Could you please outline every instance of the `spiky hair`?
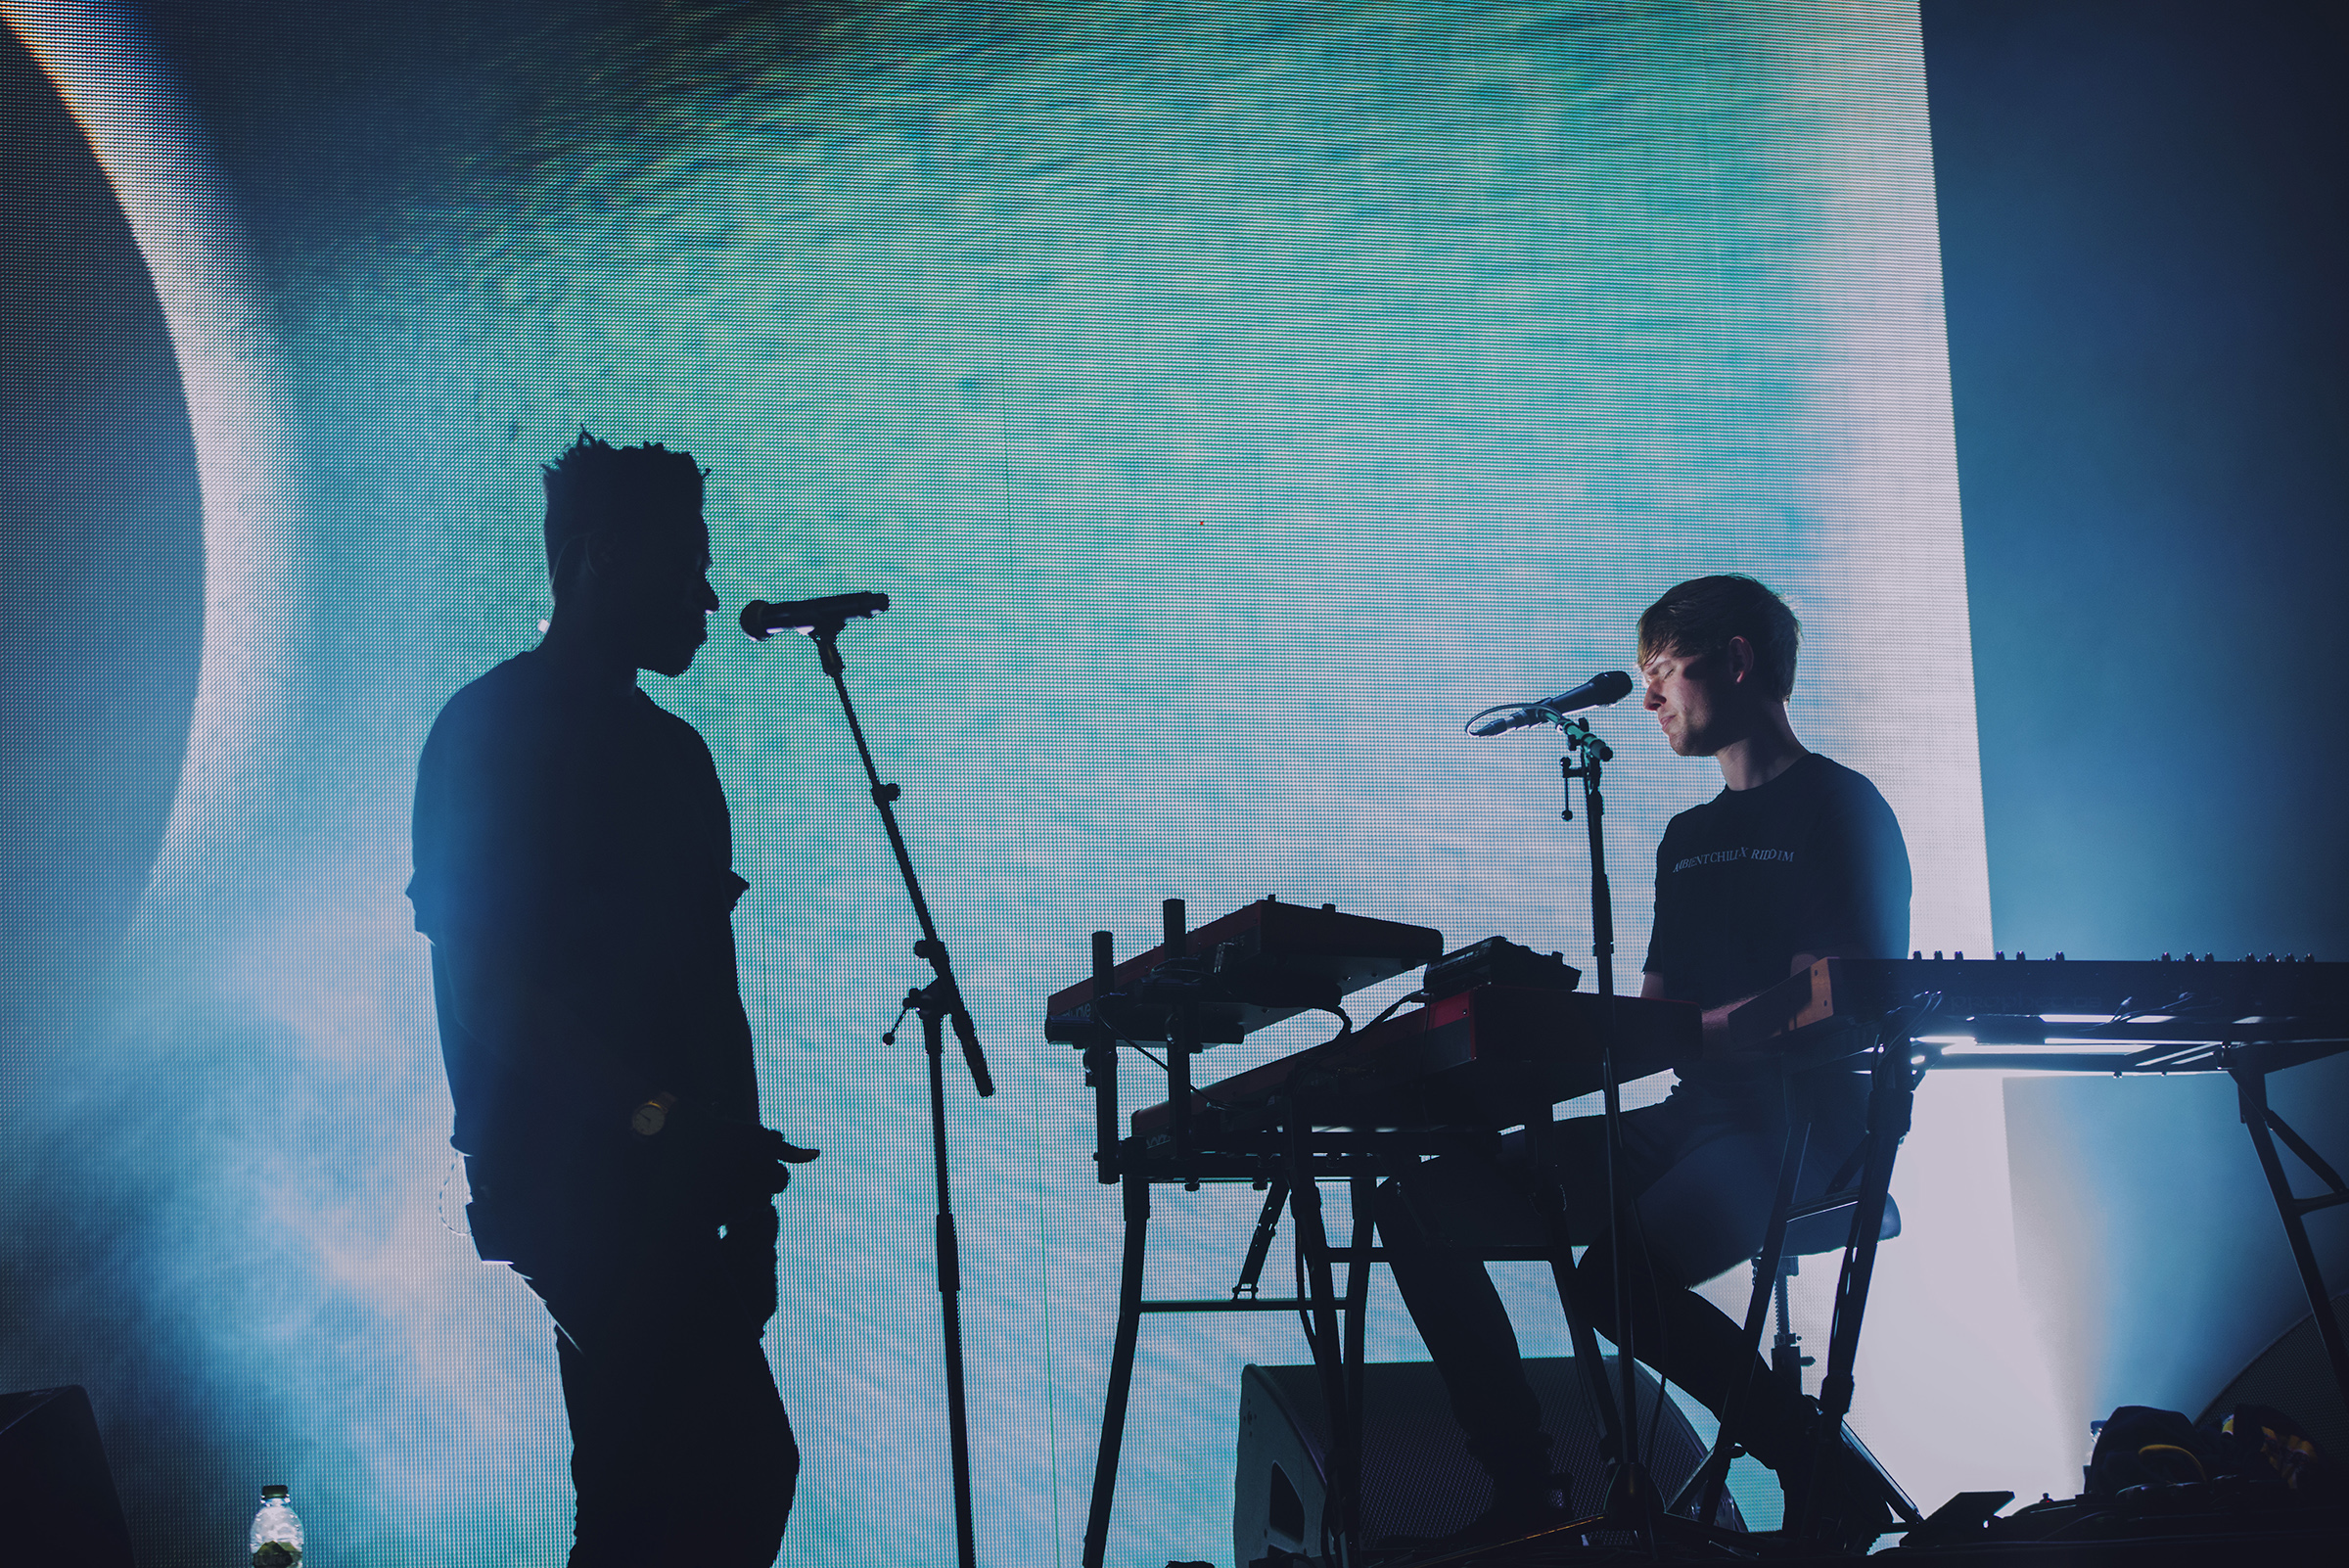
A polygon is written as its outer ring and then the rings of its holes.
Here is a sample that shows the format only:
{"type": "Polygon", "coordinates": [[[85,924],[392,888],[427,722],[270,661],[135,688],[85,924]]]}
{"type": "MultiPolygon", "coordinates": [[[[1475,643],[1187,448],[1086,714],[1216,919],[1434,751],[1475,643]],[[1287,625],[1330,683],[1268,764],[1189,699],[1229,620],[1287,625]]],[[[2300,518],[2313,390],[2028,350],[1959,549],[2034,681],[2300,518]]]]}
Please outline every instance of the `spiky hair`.
{"type": "Polygon", "coordinates": [[[698,510],[704,499],[707,472],[688,452],[651,443],[619,448],[582,431],[575,442],[542,471],[546,501],[544,538],[550,578],[559,580],[566,547],[599,527],[634,532],[686,506],[698,510]]]}

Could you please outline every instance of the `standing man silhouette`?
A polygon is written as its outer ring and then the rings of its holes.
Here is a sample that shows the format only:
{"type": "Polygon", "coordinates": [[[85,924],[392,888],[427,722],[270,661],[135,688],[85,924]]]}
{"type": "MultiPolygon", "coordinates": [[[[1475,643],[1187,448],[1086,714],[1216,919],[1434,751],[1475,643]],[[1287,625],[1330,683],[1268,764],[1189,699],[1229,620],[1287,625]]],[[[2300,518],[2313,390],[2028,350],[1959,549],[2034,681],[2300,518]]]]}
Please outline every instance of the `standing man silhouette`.
{"type": "Polygon", "coordinates": [[[415,924],[429,938],[441,1046],[473,1197],[467,1212],[481,1257],[513,1264],[554,1317],[577,1499],[572,1568],[685,1563],[764,1568],[776,1558],[795,1489],[799,1453],[760,1341],[777,1307],[775,1206],[792,1165],[816,1157],[761,1126],[751,1034],[739,992],[730,911],[748,885],[731,870],[730,815],[709,750],[698,733],[637,687],[639,669],[673,677],[689,669],[715,610],[702,471],[690,454],[654,445],[618,448],[584,435],[544,472],[546,552],[556,606],[543,641],[460,689],[435,721],[420,761],[413,824],[415,924]]]}

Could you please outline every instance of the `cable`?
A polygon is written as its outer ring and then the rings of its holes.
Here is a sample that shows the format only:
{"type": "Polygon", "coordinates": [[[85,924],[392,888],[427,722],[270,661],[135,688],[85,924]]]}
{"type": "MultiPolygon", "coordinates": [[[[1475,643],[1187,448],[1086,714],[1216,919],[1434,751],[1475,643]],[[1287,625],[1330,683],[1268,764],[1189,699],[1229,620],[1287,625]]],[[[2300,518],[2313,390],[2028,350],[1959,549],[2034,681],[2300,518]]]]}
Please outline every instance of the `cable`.
{"type": "Polygon", "coordinates": [[[1427,995],[1424,990],[1414,990],[1392,1002],[1366,1024],[1360,1027],[1366,1030],[1383,1022],[1403,1007],[1414,1001],[1423,1002],[1427,1000],[1427,995]]]}
{"type": "Polygon", "coordinates": [[[1123,1036],[1117,1036],[1117,1042],[1132,1049],[1156,1066],[1163,1072],[1172,1073],[1165,1060],[1137,1042],[1123,1036]]]}
{"type": "MultiPolygon", "coordinates": [[[[1114,1043],[1130,1048],[1143,1057],[1172,1079],[1172,1071],[1165,1059],[1156,1054],[1104,1018],[1101,1026],[1110,1029],[1114,1043]]],[[[1233,1110],[1235,1106],[1217,1100],[1195,1085],[1191,1091],[1193,1098],[1217,1110],[1233,1110]]]]}
{"type": "MultiPolygon", "coordinates": [[[[1166,1060],[1105,1020],[1104,1027],[1110,1027],[1114,1042],[1131,1049],[1172,1078],[1172,1072],[1166,1060]]],[[[1303,1050],[1318,1049],[1349,1038],[1357,1028],[1342,1008],[1335,1006],[1317,1006],[1304,1009],[1309,1012],[1328,1012],[1340,1019],[1341,1027],[1337,1034],[1303,1050]]],[[[1239,1109],[1234,1103],[1216,1099],[1195,1084],[1191,1091],[1193,1097],[1214,1109],[1229,1111],[1239,1109]]],[[[1372,1022],[1379,1022],[1411,998],[1407,996],[1400,999],[1372,1022]]]]}
{"type": "MultiPolygon", "coordinates": [[[[1907,1024],[1900,1029],[1898,1038],[1902,1039],[1904,1052],[1913,1047],[1917,1031],[1943,1004],[1945,992],[1937,991],[1913,994],[1908,1006],[1914,1011],[1907,1024]]],[[[1904,1009],[1895,1007],[1887,1010],[1877,1021],[1879,1048],[1890,1049],[1885,1033],[1904,1009]]],[[[1930,1066],[1930,1052],[1924,1064],[1911,1063],[1911,1092],[1920,1086],[1930,1066]]]]}
{"type": "MultiPolygon", "coordinates": [[[[1171,1077],[1171,1070],[1163,1059],[1138,1042],[1123,1035],[1114,1035],[1115,1041],[1130,1048],[1171,1077]]],[[[1194,1085],[1191,1090],[1192,1097],[1212,1109],[1229,1111],[1239,1108],[1233,1103],[1215,1099],[1203,1089],[1194,1085]]]]}
{"type": "Polygon", "coordinates": [[[1318,1354],[1315,1329],[1311,1316],[1306,1266],[1302,1254],[1302,1243],[1292,1226],[1293,1297],[1299,1304],[1297,1311],[1300,1326],[1308,1345],[1309,1353],[1317,1358],[1318,1354]]]}
{"type": "Polygon", "coordinates": [[[439,1187],[437,1197],[437,1215],[443,1229],[470,1242],[472,1238],[470,1229],[460,1230],[448,1222],[445,1212],[445,1201],[451,1184],[463,1167],[463,1155],[455,1154],[439,1187]]]}

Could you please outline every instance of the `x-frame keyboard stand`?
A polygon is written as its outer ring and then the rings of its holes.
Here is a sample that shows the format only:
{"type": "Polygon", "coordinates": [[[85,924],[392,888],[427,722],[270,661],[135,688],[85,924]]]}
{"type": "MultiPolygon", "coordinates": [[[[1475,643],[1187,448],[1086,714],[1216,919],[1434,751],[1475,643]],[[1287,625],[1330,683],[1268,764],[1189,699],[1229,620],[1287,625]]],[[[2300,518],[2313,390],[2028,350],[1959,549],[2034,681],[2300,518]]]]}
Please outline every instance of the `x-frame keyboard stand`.
{"type": "Polygon", "coordinates": [[[2349,1051],[2337,1015],[2329,1028],[2309,1028],[2298,1038],[2210,1040],[2206,1048],[2173,1053],[2167,1061],[2147,1061],[2117,1051],[2106,1057],[2034,1050],[2026,1045],[1981,1054],[1937,1059],[1936,1068],[2108,1074],[2225,1072],[2235,1084],[2238,1116],[2250,1138],[2279,1214],[2296,1268],[2311,1305],[2312,1318],[2344,1405],[2349,1407],[2349,1345],[2332,1311],[2330,1295],[2304,1222],[2307,1214],[2349,1203],[2349,1182],[2270,1106],[2267,1081],[2272,1074],[2349,1051]],[[2325,1192],[2305,1197],[2297,1195],[2276,1146],[2280,1138],[2326,1187],[2325,1192]]]}
{"type": "MultiPolygon", "coordinates": [[[[1335,1563],[1350,1564],[1359,1547],[1359,1450],[1366,1301],[1370,1268],[1384,1257],[1373,1244],[1376,1185],[1431,1155],[1458,1150],[1464,1134],[1449,1130],[1361,1131],[1314,1126],[1311,1112],[1278,1095],[1268,1103],[1263,1131],[1237,1150],[1199,1147],[1186,1056],[1194,1047],[1178,1009],[1168,1033],[1171,1128],[1159,1140],[1116,1136],[1116,1035],[1103,1025],[1085,1047],[1086,1082],[1095,1090],[1098,1176],[1121,1186],[1124,1225],[1118,1319],[1082,1556],[1082,1568],[1102,1568],[1142,1317],[1164,1313],[1295,1311],[1304,1321],[1332,1431],[1324,1518],[1335,1563]],[[1267,1192],[1238,1281],[1227,1298],[1145,1300],[1143,1289],[1152,1184],[1243,1180],[1267,1192]],[[1258,1286],[1284,1206],[1291,1215],[1303,1294],[1265,1299],[1258,1286]],[[1330,1245],[1318,1183],[1345,1180],[1352,1200],[1353,1237],[1348,1247],[1330,1245]],[[1334,1268],[1348,1266],[1342,1296],[1334,1268]]],[[[1536,1189],[1549,1241],[1538,1254],[1551,1266],[1576,1355],[1585,1368],[1603,1369],[1593,1329],[1577,1309],[1568,1287],[1573,1271],[1564,1187],[1554,1176],[1536,1189]]],[[[1611,1452],[1630,1454],[1633,1437],[1596,1369],[1593,1394],[1611,1452]]],[[[1545,1097],[1526,1108],[1525,1124],[1537,1161],[1549,1167],[1552,1107],[1545,1097]]],[[[1107,933],[1094,934],[1095,995],[1109,995],[1112,965],[1107,933]]]]}
{"type": "MultiPolygon", "coordinates": [[[[1170,1018],[1167,1063],[1172,1128],[1161,1145],[1118,1133],[1116,1032],[1097,1015],[1084,1053],[1086,1083],[1095,1091],[1097,1179],[1121,1186],[1124,1224],[1118,1320],[1081,1560],[1085,1568],[1102,1568],[1142,1317],[1151,1314],[1199,1312],[1296,1312],[1305,1322],[1333,1432],[1329,1502],[1341,1547],[1352,1542],[1358,1522],[1359,1432],[1366,1292],[1370,1266],[1378,1256],[1371,1243],[1376,1183],[1414,1158],[1392,1134],[1313,1133],[1282,1105],[1275,1108],[1279,1144],[1235,1152],[1201,1151],[1194,1138],[1190,1056],[1198,1047],[1195,1023],[1177,1006],[1170,1018]],[[1237,1283],[1227,1298],[1146,1300],[1143,1294],[1151,1185],[1166,1181],[1194,1191],[1205,1181],[1241,1180],[1267,1193],[1237,1283]],[[1291,1211],[1304,1295],[1265,1299],[1258,1284],[1285,1206],[1291,1211]],[[1328,1244],[1318,1182],[1335,1178],[1349,1182],[1354,1216],[1353,1244],[1340,1250],[1328,1244]],[[1334,1265],[1348,1265],[1344,1298],[1337,1296],[1334,1265]]],[[[1093,996],[1111,995],[1114,970],[1110,933],[1096,932],[1092,938],[1093,996]]],[[[1169,949],[1180,954],[1179,904],[1169,902],[1169,949]]]]}
{"type": "Polygon", "coordinates": [[[1147,1154],[1130,1138],[1118,1148],[1125,1227],[1118,1320],[1082,1559],[1086,1568],[1102,1568],[1141,1318],[1150,1314],[1200,1312],[1295,1312],[1305,1319],[1324,1400],[1333,1417],[1328,1504],[1340,1542],[1352,1541],[1359,1522],[1356,1490],[1366,1291],[1370,1265],[1380,1256],[1372,1245],[1373,1193],[1379,1179],[1399,1168],[1383,1150],[1333,1148],[1330,1136],[1310,1137],[1292,1128],[1286,1157],[1201,1154],[1182,1161],[1147,1154]],[[1243,1179],[1266,1189],[1266,1198],[1239,1280],[1228,1298],[1145,1300],[1142,1288],[1152,1183],[1243,1179]],[[1291,1213],[1305,1294],[1264,1298],[1257,1287],[1284,1205],[1291,1213]],[[1333,1248],[1327,1236],[1318,1183],[1333,1178],[1349,1182],[1355,1215],[1351,1246],[1333,1248]],[[1335,1264],[1348,1265],[1343,1296],[1337,1290],[1335,1264]]]}
{"type": "MultiPolygon", "coordinates": [[[[1304,1321],[1331,1426],[1326,1520],[1332,1562],[1351,1563],[1361,1544],[1359,1491],[1364,1358],[1364,1309],[1371,1266],[1385,1259],[1373,1244],[1375,1188],[1382,1178],[1408,1170],[1420,1157],[1460,1149],[1461,1134],[1438,1130],[1418,1134],[1317,1129],[1276,1104],[1278,1151],[1182,1154],[1173,1144],[1151,1151],[1129,1137],[1115,1150],[1125,1225],[1117,1326],[1082,1558],[1082,1568],[1102,1568],[1141,1320],[1151,1314],[1194,1312],[1296,1312],[1304,1321]],[[1150,1300],[1142,1294],[1151,1187],[1155,1184],[1247,1179],[1267,1193],[1238,1281],[1227,1298],[1150,1300]],[[1257,1288],[1284,1205],[1291,1215],[1303,1295],[1264,1298],[1257,1288]],[[1327,1234],[1318,1183],[1329,1179],[1348,1182],[1353,1216],[1352,1244],[1334,1247],[1327,1234]],[[1335,1279],[1337,1264],[1348,1266],[1342,1294],[1335,1279]]],[[[1536,1192],[1551,1241],[1520,1256],[1550,1265],[1576,1358],[1584,1368],[1603,1369],[1594,1329],[1577,1308],[1568,1287],[1573,1271],[1564,1190],[1554,1179],[1536,1192]]],[[[1610,1452],[1630,1454],[1635,1436],[1610,1397],[1601,1371],[1592,1397],[1610,1452]]],[[[1704,1524],[1664,1519],[1663,1527],[1693,1536],[1714,1535],[1704,1524]]],[[[1528,1131],[1539,1134],[1554,1124],[1545,1115],[1528,1122],[1528,1131]]]]}
{"type": "MultiPolygon", "coordinates": [[[[2349,1183],[2269,1105],[2267,1081],[2271,1074],[2349,1050],[2349,1040],[2324,1018],[2266,1040],[2211,1038],[2205,1046],[2179,1043],[2093,1054],[2021,1045],[1956,1056],[1916,1039],[1940,997],[1924,992],[1874,1019],[1868,1127],[1858,1186],[1847,1190],[1840,1172],[1827,1197],[1798,1207],[1793,1200],[1809,1128],[1790,1127],[1773,1221],[1764,1238],[1745,1325],[1758,1361],[1762,1331],[1789,1222],[1853,1205],[1855,1211],[1836,1293],[1827,1365],[1821,1384],[1818,1477],[1853,1398],[1852,1372],[1897,1145],[1910,1128],[1913,1095],[1927,1069],[2113,1074],[2226,1072],[2236,1086],[2237,1108],[2270,1188],[2329,1365],[2345,1403],[2349,1403],[2349,1353],[2304,1223],[2307,1214],[2349,1203],[2349,1183]],[[2296,1193],[2277,1148],[2279,1139],[2324,1183],[2326,1190],[2306,1198],[2296,1193]]],[[[1728,1436],[1742,1389],[1725,1413],[1722,1440],[1675,1503],[1673,1512],[1711,1518],[1732,1453],[1728,1436]]],[[[1816,1523],[1819,1500],[1815,1486],[1807,1491],[1787,1531],[1807,1534],[1816,1523]]],[[[1885,1500],[1912,1527],[1921,1522],[1889,1478],[1885,1500]]],[[[1822,1061],[1833,1054],[1835,1034],[1826,1033],[1808,1054],[1822,1061]]],[[[1848,1038],[1860,1031],[1847,1023],[1835,1026],[1848,1038]]]]}
{"type": "MultiPolygon", "coordinates": [[[[1336,1562],[1349,1562],[1359,1545],[1359,1447],[1364,1360],[1364,1314],[1370,1268],[1385,1256],[1373,1244],[1375,1188],[1382,1178],[1408,1170],[1420,1156],[1449,1152],[1462,1144],[1458,1133],[1358,1132],[1317,1129],[1277,1103],[1273,1114],[1281,1152],[1182,1154],[1170,1139],[1165,1151],[1148,1150],[1130,1136],[1116,1149],[1125,1227],[1117,1325],[1082,1554],[1083,1568],[1102,1568],[1141,1320],[1157,1314],[1202,1312],[1296,1312],[1303,1319],[1331,1423],[1326,1513],[1336,1562]],[[1228,1298],[1150,1300],[1142,1295],[1152,1184],[1246,1179],[1267,1192],[1239,1278],[1228,1298]],[[1259,1281],[1284,1206],[1291,1215],[1304,1294],[1272,1299],[1259,1295],[1259,1281]],[[1353,1216],[1352,1244],[1333,1247],[1327,1233],[1318,1184],[1328,1179],[1348,1182],[1353,1216]],[[1335,1275],[1338,1263],[1348,1266],[1342,1294],[1335,1275]]],[[[1584,1367],[1602,1367],[1594,1330],[1575,1308],[1566,1286],[1572,1269],[1562,1195],[1543,1216],[1556,1241],[1526,1255],[1551,1264],[1577,1357],[1584,1367]]],[[[1632,1439],[1611,1403],[1597,1406],[1609,1439],[1626,1452],[1632,1439]]]]}
{"type": "Polygon", "coordinates": [[[2269,1106],[2267,1093],[2268,1059],[2247,1050],[2226,1068],[2236,1084],[2240,1119],[2250,1135],[2283,1225],[2295,1264],[2312,1306],[2312,1315],[2345,1407],[2349,1407],[2349,1344],[2345,1341],[2304,1223],[2306,1214],[2349,1202],[2349,1184],[2269,1106]],[[2296,1196],[2276,1148],[2276,1137],[2280,1137],[2329,1190],[2313,1197],[2296,1196]]]}

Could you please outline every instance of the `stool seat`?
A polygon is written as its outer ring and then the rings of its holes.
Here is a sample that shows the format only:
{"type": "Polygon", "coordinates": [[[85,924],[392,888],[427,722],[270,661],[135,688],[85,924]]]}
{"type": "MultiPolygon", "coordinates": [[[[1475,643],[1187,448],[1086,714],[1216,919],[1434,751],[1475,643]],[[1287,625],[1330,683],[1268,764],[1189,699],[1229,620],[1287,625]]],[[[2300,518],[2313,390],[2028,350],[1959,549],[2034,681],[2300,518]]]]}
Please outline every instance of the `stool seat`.
{"type": "MultiPolygon", "coordinates": [[[[1808,1256],[1841,1251],[1849,1241],[1855,1201],[1833,1209],[1806,1216],[1788,1222],[1783,1251],[1786,1257],[1808,1256]]],[[[1901,1234],[1902,1223],[1897,1202],[1887,1195],[1878,1240],[1889,1240],[1901,1234]]]]}

